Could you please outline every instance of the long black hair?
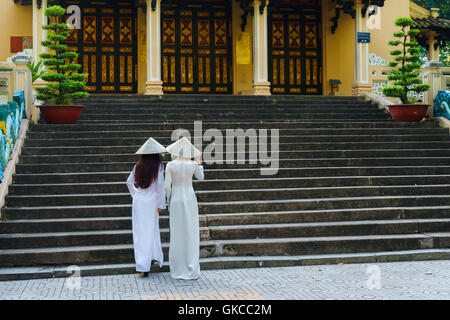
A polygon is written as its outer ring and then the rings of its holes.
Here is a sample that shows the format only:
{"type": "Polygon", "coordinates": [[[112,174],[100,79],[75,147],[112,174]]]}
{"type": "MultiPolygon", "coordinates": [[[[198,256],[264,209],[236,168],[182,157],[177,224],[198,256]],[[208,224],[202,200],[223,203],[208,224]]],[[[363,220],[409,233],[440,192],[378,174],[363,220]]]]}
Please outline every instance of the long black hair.
{"type": "Polygon", "coordinates": [[[161,169],[163,165],[159,154],[143,154],[137,163],[135,169],[135,186],[142,189],[145,189],[149,187],[157,180],[158,174],[161,169]]]}

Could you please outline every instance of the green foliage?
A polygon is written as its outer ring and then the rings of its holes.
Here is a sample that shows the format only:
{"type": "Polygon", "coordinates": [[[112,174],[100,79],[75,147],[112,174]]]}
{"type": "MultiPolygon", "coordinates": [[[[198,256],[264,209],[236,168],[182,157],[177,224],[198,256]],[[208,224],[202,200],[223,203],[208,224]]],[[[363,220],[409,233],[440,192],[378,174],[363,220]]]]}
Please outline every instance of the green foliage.
{"type": "Polygon", "coordinates": [[[389,41],[388,44],[395,47],[395,50],[390,51],[390,54],[394,57],[394,61],[389,64],[393,68],[392,72],[388,75],[388,79],[394,82],[392,86],[383,87],[383,94],[389,97],[396,97],[400,98],[403,104],[414,103],[408,99],[408,93],[413,92],[420,93],[428,90],[430,86],[426,84],[422,84],[422,81],[419,77],[419,70],[421,66],[421,61],[422,57],[418,43],[414,38],[419,34],[419,30],[415,29],[407,30],[414,22],[410,17],[399,17],[393,22],[396,26],[401,27],[401,31],[394,32],[394,37],[398,38],[397,40],[389,41]]]}
{"type": "MultiPolygon", "coordinates": [[[[440,14],[439,18],[450,19],[450,0],[413,0],[414,2],[427,9],[434,8],[440,8],[439,14],[440,14]]],[[[441,47],[440,52],[440,61],[445,65],[443,66],[449,67],[450,65],[449,56],[450,58],[450,42],[447,42],[446,45],[441,47]]]]}
{"type": "Polygon", "coordinates": [[[447,42],[446,46],[441,48],[440,49],[440,62],[442,62],[443,63],[445,67],[450,67],[450,42],[447,42]]]}
{"type": "Polygon", "coordinates": [[[40,61],[36,63],[34,62],[27,64],[32,76],[32,83],[34,82],[41,77],[44,73],[42,70],[43,62],[45,61],[41,60],[40,61]]]}
{"type": "Polygon", "coordinates": [[[450,2],[447,0],[413,0],[414,2],[423,7],[427,9],[434,8],[440,8],[440,17],[448,19],[450,19],[450,2]]]}
{"type": "Polygon", "coordinates": [[[85,91],[85,80],[87,75],[78,73],[82,66],[73,62],[79,55],[75,52],[67,51],[67,46],[65,41],[69,34],[68,29],[68,25],[62,22],[65,12],[64,8],[55,5],[46,9],[44,13],[49,19],[49,24],[41,27],[48,31],[47,39],[42,41],[42,45],[48,48],[49,52],[40,54],[41,59],[40,63],[47,67],[47,72],[39,73],[39,77],[48,82],[47,86],[40,88],[36,88],[38,93],[37,99],[59,105],[68,105],[73,104],[74,99],[86,98],[88,95],[85,91]]]}

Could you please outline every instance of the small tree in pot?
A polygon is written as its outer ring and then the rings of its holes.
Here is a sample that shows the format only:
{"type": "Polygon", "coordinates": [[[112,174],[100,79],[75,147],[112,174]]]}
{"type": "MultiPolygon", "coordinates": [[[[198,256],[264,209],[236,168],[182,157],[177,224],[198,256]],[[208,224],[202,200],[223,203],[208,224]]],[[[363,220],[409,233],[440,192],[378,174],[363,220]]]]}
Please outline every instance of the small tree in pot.
{"type": "Polygon", "coordinates": [[[414,22],[410,17],[399,17],[393,22],[396,26],[401,27],[401,31],[394,32],[393,36],[399,39],[389,41],[388,44],[397,48],[389,53],[396,58],[388,65],[394,68],[387,78],[393,82],[393,86],[388,86],[383,88],[383,94],[389,97],[396,97],[401,99],[402,105],[390,105],[390,113],[395,120],[401,122],[413,122],[420,121],[426,114],[428,105],[420,104],[414,104],[408,96],[409,92],[415,92],[418,94],[426,91],[431,87],[427,84],[422,84],[422,80],[419,78],[420,62],[421,58],[419,45],[415,38],[419,33],[419,30],[410,28],[414,22]]]}
{"type": "Polygon", "coordinates": [[[51,103],[39,106],[46,121],[50,123],[73,123],[77,121],[80,116],[82,111],[85,106],[73,105],[74,99],[80,99],[87,98],[88,94],[85,90],[85,82],[86,74],[76,73],[82,66],[73,62],[79,55],[75,52],[67,51],[66,38],[69,36],[68,25],[62,21],[66,11],[64,8],[55,5],[46,9],[44,13],[49,19],[49,24],[41,27],[48,31],[47,39],[42,41],[42,45],[48,48],[50,52],[39,54],[47,71],[42,74],[41,78],[49,83],[44,87],[36,88],[37,94],[36,99],[51,103]]]}

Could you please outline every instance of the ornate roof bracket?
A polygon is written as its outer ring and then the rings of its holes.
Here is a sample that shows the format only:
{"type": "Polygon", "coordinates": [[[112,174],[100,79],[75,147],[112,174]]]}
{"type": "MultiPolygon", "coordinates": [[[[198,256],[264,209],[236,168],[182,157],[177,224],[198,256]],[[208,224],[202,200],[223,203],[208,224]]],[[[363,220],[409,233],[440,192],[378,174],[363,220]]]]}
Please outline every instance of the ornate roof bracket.
{"type": "MultiPolygon", "coordinates": [[[[134,4],[133,2],[135,8],[140,8],[145,13],[147,9],[147,4],[145,2],[141,2],[138,0],[134,0],[134,4]]],[[[156,6],[156,3],[155,4],[156,6]]]]}
{"type": "Polygon", "coordinates": [[[261,2],[259,8],[259,12],[261,15],[264,14],[264,11],[267,4],[267,1],[265,0],[261,0],[261,2]]]}
{"type": "MultiPolygon", "coordinates": [[[[249,14],[252,16],[254,15],[254,8],[252,5],[253,0],[235,0],[240,3],[240,7],[243,11],[244,12],[241,16],[242,21],[241,26],[242,33],[244,31],[247,23],[247,18],[249,14]]],[[[268,11],[269,10],[275,6],[278,6],[281,0],[271,0],[269,4],[267,0],[261,0],[260,4],[258,9],[260,14],[264,14],[264,11],[267,6],[268,11]]]]}
{"type": "Polygon", "coordinates": [[[268,7],[268,11],[269,13],[272,12],[277,11],[282,0],[271,0],[269,3],[268,7]]]}
{"type": "MultiPolygon", "coordinates": [[[[25,5],[23,6],[32,5],[32,0],[14,0],[14,3],[18,3],[18,1],[20,5],[25,5]]],[[[41,9],[42,5],[42,0],[37,0],[37,5],[38,9],[41,9]]]]}
{"type": "MultiPolygon", "coordinates": [[[[334,34],[338,26],[338,21],[340,17],[340,13],[343,12],[350,15],[354,19],[356,15],[356,12],[354,8],[354,0],[331,0],[336,3],[335,16],[331,18],[331,22],[333,23],[331,27],[331,32],[334,34]]],[[[375,5],[379,7],[383,7],[386,0],[362,0],[363,7],[362,8],[362,16],[366,16],[369,7],[375,5]]],[[[369,16],[376,14],[376,10],[369,12],[369,16]]]]}
{"type": "Polygon", "coordinates": [[[170,7],[173,3],[173,0],[161,0],[161,8],[166,8],[166,9],[170,7]]]}
{"type": "Polygon", "coordinates": [[[241,24],[241,29],[244,33],[247,22],[247,18],[249,14],[249,12],[252,17],[254,15],[253,8],[251,5],[252,0],[236,0],[240,3],[240,7],[243,11],[243,13],[241,16],[242,23],[241,24]]]}

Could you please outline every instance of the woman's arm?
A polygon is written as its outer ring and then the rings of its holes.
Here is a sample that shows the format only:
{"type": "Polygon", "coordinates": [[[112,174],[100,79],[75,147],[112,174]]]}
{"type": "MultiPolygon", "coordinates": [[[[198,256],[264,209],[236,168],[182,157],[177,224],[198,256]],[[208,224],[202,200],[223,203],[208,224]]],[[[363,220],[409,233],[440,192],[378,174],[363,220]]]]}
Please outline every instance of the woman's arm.
{"type": "Polygon", "coordinates": [[[204,177],[203,166],[194,162],[195,168],[194,172],[194,176],[199,180],[204,180],[204,177]]]}
{"type": "Polygon", "coordinates": [[[171,184],[172,180],[170,170],[170,161],[166,166],[166,171],[164,183],[165,191],[167,199],[167,202],[170,203],[171,189],[171,184]]]}
{"type": "Polygon", "coordinates": [[[135,167],[134,167],[128,178],[126,182],[127,186],[132,197],[133,197],[136,191],[135,182],[135,175],[134,177],[135,171],[135,167]]]}
{"type": "Polygon", "coordinates": [[[158,203],[157,208],[161,210],[166,209],[166,197],[164,181],[164,165],[161,165],[161,167],[158,173],[156,184],[157,201],[158,203]]]}

